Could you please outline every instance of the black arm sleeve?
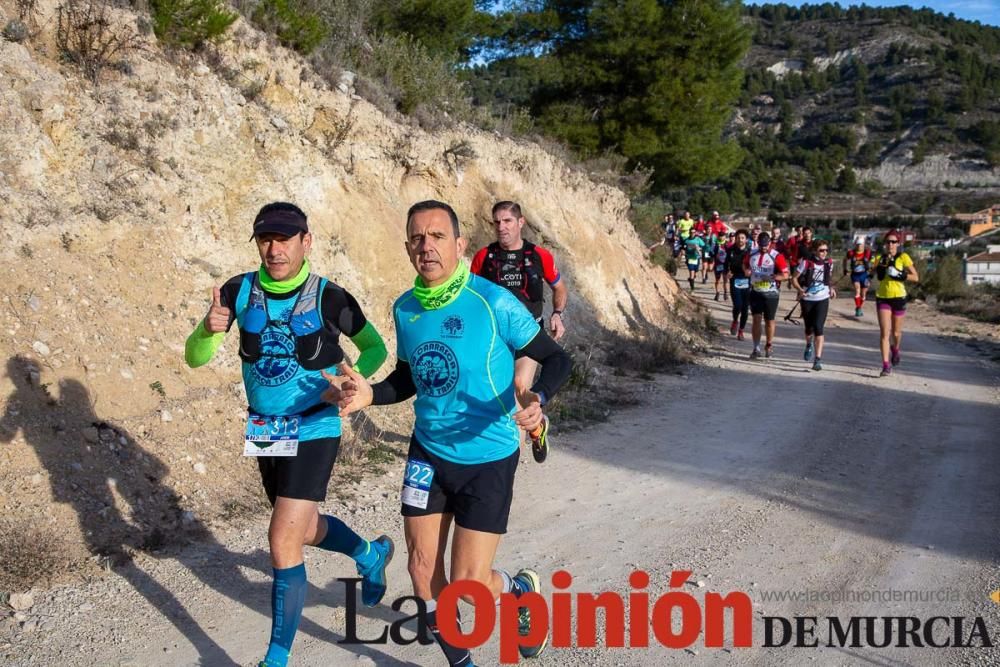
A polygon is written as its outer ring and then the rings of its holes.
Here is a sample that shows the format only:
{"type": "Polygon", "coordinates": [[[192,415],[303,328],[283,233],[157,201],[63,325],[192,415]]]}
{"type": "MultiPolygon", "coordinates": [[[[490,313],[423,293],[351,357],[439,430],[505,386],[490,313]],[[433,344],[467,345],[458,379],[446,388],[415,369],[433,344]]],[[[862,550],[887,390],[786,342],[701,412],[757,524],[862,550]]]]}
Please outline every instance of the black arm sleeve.
{"type": "Polygon", "coordinates": [[[230,309],[230,319],[227,328],[227,332],[230,330],[236,319],[236,310],[235,306],[242,284],[243,274],[231,278],[220,288],[220,299],[223,306],[230,309]]]}
{"type": "Polygon", "coordinates": [[[542,364],[539,378],[531,388],[534,393],[543,392],[547,401],[552,399],[569,377],[573,365],[573,361],[569,354],[550,337],[544,330],[540,330],[538,334],[524,347],[517,351],[516,357],[526,356],[542,364]]]}
{"type": "Polygon", "coordinates": [[[409,364],[402,360],[397,360],[396,367],[384,380],[373,385],[373,405],[384,405],[397,403],[407,400],[416,394],[416,389],[409,364]]]}
{"type": "Polygon", "coordinates": [[[367,320],[355,298],[343,288],[328,281],[322,297],[322,310],[325,323],[328,329],[333,325],[336,329],[349,337],[357,335],[366,326],[367,320]]]}

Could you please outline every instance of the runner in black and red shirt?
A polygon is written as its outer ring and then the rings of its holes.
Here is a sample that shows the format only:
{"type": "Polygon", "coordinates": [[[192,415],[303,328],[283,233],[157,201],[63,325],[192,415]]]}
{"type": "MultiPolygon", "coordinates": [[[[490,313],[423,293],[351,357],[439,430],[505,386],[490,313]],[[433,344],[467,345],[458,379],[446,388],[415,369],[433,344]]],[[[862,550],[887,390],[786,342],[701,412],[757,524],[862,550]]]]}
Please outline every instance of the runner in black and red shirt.
{"type": "MultiPolygon", "coordinates": [[[[519,205],[511,201],[500,201],[493,206],[492,218],[497,240],[477,252],[472,261],[471,271],[508,289],[518,297],[539,323],[543,325],[544,283],[548,284],[553,293],[553,309],[549,321],[552,338],[558,341],[565,333],[563,314],[569,294],[548,250],[522,239],[522,230],[526,222],[519,205]]],[[[532,387],[538,364],[528,357],[520,357],[515,362],[515,387],[518,398],[532,387]]],[[[531,434],[534,458],[539,462],[544,461],[548,450],[547,436],[548,422],[547,417],[539,430],[531,434]]]]}

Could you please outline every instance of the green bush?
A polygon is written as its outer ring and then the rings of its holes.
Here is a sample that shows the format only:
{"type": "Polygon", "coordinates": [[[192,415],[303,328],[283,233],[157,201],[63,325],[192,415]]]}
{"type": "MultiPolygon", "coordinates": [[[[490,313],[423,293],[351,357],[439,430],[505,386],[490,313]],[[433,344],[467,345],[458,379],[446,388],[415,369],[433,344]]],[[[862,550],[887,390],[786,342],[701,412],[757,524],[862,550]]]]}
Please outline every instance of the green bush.
{"type": "Polygon", "coordinates": [[[196,48],[207,42],[220,39],[236,19],[238,15],[224,9],[218,0],[151,0],[150,5],[153,21],[153,30],[159,40],[168,45],[196,48]]]}
{"type": "Polygon", "coordinates": [[[409,36],[383,35],[376,39],[370,61],[362,64],[362,71],[383,83],[393,96],[398,110],[404,114],[422,116],[425,120],[421,125],[434,124],[444,113],[454,120],[466,119],[471,113],[471,106],[463,86],[456,76],[449,61],[445,57],[433,54],[417,40],[409,36]]]}
{"type": "Polygon", "coordinates": [[[253,11],[252,20],[263,29],[275,34],[283,45],[293,49],[304,55],[308,55],[316,49],[327,36],[328,30],[321,16],[297,0],[263,0],[253,11]]]}

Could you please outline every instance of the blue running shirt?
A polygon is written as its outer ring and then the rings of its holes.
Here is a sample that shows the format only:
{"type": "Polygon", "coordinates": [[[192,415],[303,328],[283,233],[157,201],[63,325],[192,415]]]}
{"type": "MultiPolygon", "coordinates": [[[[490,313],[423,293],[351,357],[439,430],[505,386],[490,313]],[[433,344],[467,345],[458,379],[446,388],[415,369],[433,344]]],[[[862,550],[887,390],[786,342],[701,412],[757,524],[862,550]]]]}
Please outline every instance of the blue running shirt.
{"type": "Polygon", "coordinates": [[[514,352],[526,346],[541,330],[527,309],[510,291],[476,275],[471,275],[455,300],[438,309],[426,311],[409,290],[395,302],[393,311],[397,336],[397,358],[408,362],[417,392],[414,406],[416,438],[426,450],[444,459],[461,464],[475,464],[499,460],[511,455],[519,446],[519,431],[512,417],[517,410],[514,388],[514,352]]]}
{"type": "MultiPolygon", "coordinates": [[[[298,414],[323,402],[321,396],[330,385],[319,372],[302,369],[295,356],[295,342],[288,322],[298,298],[274,299],[268,297],[266,306],[270,322],[261,335],[261,357],[254,363],[242,362],[242,372],[246,396],[251,409],[265,416],[288,416],[298,414]]],[[[302,418],[298,435],[300,442],[341,436],[341,425],[338,408],[332,404],[328,408],[302,418]]],[[[250,281],[244,280],[236,301],[237,324],[242,327],[250,292],[250,281]]],[[[326,370],[331,374],[337,374],[339,370],[335,366],[326,370]]]]}

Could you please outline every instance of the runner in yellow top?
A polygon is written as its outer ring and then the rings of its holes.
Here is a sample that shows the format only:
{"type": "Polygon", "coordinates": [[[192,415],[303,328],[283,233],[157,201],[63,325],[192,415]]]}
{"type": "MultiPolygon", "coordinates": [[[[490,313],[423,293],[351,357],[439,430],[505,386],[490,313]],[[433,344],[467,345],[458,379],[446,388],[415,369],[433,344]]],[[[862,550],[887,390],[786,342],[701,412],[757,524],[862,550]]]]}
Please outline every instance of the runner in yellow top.
{"type": "Polygon", "coordinates": [[[695,222],[691,217],[690,211],[685,211],[683,217],[676,224],[677,232],[681,240],[682,245],[690,238],[695,222]]]}
{"type": "Polygon", "coordinates": [[[892,230],[885,235],[885,247],[882,253],[876,256],[873,264],[879,283],[876,293],[877,312],[880,330],[880,348],[883,362],[880,376],[884,377],[891,374],[892,368],[900,363],[900,349],[903,321],[905,315],[907,296],[905,282],[918,282],[919,276],[909,255],[901,250],[901,237],[898,231],[892,230]]]}

